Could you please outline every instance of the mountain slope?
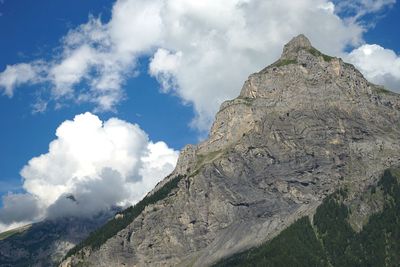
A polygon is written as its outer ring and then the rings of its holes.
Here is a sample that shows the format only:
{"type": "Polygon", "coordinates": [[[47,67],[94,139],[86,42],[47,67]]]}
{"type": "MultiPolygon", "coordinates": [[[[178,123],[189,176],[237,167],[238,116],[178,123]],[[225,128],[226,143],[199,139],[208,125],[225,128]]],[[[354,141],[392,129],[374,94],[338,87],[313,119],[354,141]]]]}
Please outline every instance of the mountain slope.
{"type": "Polygon", "coordinates": [[[290,266],[304,267],[311,266],[328,266],[328,261],[322,245],[315,235],[313,228],[308,217],[302,217],[287,228],[283,230],[280,234],[269,242],[258,247],[243,252],[222,260],[213,266],[217,267],[248,266],[250,267],[257,266],[267,267],[272,266],[281,266],[285,267],[290,266]]]}
{"type": "Polygon", "coordinates": [[[47,220],[14,230],[6,237],[0,241],[0,266],[5,267],[23,267],[30,266],[41,267],[56,266],[62,259],[68,250],[88,236],[88,234],[105,223],[111,217],[115,211],[104,212],[93,218],[65,218],[53,220],[47,220]]]}
{"type": "Polygon", "coordinates": [[[313,218],[314,223],[313,227],[308,217],[304,217],[293,224],[283,231],[275,238],[259,247],[232,256],[219,262],[215,267],[232,266],[328,266],[348,267],[365,266],[396,266],[400,261],[400,211],[400,169],[386,170],[377,187],[370,187],[362,196],[374,198],[378,195],[382,196],[382,210],[373,214],[360,232],[354,231],[349,222],[351,214],[351,203],[346,203],[347,195],[345,191],[340,191],[326,198],[318,208],[313,218]]]}
{"type": "MultiPolygon", "coordinates": [[[[347,187],[349,201],[356,198],[370,186],[376,184],[384,170],[400,163],[400,96],[368,82],[354,67],[338,58],[329,57],[316,50],[305,36],[300,35],[285,45],[281,58],[277,62],[257,73],[251,75],[244,85],[238,98],[223,103],[217,115],[208,139],[196,146],[188,146],[182,151],[175,171],[154,189],[151,194],[156,192],[172,179],[179,175],[183,177],[169,195],[155,203],[150,204],[126,227],[98,247],[86,246],[63,262],[62,266],[75,266],[79,264],[90,264],[97,266],[208,266],[235,253],[257,246],[271,239],[300,218],[312,215],[325,198],[340,188],[347,187]]],[[[370,214],[359,212],[352,223],[356,227],[362,227],[370,214]]]]}

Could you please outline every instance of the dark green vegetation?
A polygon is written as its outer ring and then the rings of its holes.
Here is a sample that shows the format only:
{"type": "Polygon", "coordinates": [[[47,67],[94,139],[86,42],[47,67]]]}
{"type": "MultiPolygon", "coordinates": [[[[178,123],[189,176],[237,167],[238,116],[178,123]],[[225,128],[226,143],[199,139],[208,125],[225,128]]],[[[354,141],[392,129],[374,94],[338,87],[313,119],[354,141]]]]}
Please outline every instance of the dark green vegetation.
{"type": "Polygon", "coordinates": [[[297,61],[292,59],[282,59],[273,64],[274,67],[280,67],[285,66],[291,64],[297,64],[297,61]]]}
{"type": "Polygon", "coordinates": [[[270,242],[259,247],[237,254],[232,257],[215,265],[220,267],[225,266],[288,266],[327,266],[327,260],[321,244],[317,239],[308,217],[303,217],[286,229],[282,231],[279,235],[270,242]]]}
{"type": "Polygon", "coordinates": [[[389,90],[388,90],[382,86],[375,86],[374,88],[377,93],[382,94],[393,94],[393,92],[392,92],[389,90]]]}
{"type": "Polygon", "coordinates": [[[9,231],[8,231],[0,233],[0,240],[6,239],[7,238],[17,233],[19,233],[12,230],[9,231]]]}
{"type": "Polygon", "coordinates": [[[146,206],[153,204],[165,198],[170,194],[173,189],[177,188],[178,183],[184,176],[177,176],[172,179],[156,192],[153,194],[145,197],[135,205],[128,208],[121,212],[117,213],[123,215],[118,218],[114,218],[109,221],[104,225],[95,231],[90,234],[87,239],[80,243],[69,251],[65,257],[66,258],[76,253],[85,247],[90,247],[93,249],[97,249],[109,239],[125,228],[136,218],[142,213],[146,206]]]}
{"type": "MultiPolygon", "coordinates": [[[[400,187],[399,183],[400,175],[399,170],[393,169],[385,171],[377,186],[383,191],[385,200],[383,211],[371,215],[368,222],[359,233],[355,232],[348,222],[350,211],[344,203],[348,193],[344,190],[340,190],[328,197],[324,201],[317,209],[312,226],[307,216],[302,218],[283,231],[274,239],[258,247],[232,256],[216,264],[216,266],[330,266],[336,267],[393,266],[399,266],[400,260],[400,187]]],[[[372,187],[369,191],[374,195],[377,189],[372,187]]]]}
{"type": "Polygon", "coordinates": [[[333,59],[335,58],[330,56],[329,56],[322,53],[316,49],[314,48],[309,48],[308,51],[310,53],[316,57],[320,57],[321,56],[324,60],[325,61],[329,62],[333,59]]]}

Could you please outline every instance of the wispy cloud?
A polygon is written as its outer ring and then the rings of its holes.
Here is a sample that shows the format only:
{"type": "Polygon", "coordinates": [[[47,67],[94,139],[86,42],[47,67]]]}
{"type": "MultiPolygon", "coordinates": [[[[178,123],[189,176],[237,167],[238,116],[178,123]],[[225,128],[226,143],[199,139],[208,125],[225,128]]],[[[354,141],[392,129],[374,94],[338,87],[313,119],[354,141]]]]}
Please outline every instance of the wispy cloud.
{"type": "Polygon", "coordinates": [[[359,20],[367,14],[376,13],[391,7],[396,3],[396,0],[335,0],[337,13],[341,13],[348,19],[355,21],[359,20]]]}

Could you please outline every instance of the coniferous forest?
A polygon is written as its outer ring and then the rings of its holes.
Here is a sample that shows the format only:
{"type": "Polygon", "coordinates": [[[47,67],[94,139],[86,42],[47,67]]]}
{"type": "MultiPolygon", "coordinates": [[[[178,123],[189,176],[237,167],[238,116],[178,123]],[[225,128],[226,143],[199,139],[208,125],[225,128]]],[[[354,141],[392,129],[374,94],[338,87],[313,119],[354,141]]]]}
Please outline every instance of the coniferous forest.
{"type": "Polygon", "coordinates": [[[219,262],[214,266],[296,266],[300,267],[319,266],[349,267],[382,266],[399,266],[400,260],[400,187],[399,182],[400,178],[399,171],[394,169],[385,171],[376,187],[370,188],[371,194],[376,194],[377,190],[383,191],[384,197],[383,211],[371,215],[367,223],[360,232],[355,232],[349,223],[350,209],[343,203],[347,196],[346,190],[340,190],[326,198],[318,208],[311,223],[309,217],[303,217],[290,226],[273,239],[258,247],[234,255],[219,262]]]}

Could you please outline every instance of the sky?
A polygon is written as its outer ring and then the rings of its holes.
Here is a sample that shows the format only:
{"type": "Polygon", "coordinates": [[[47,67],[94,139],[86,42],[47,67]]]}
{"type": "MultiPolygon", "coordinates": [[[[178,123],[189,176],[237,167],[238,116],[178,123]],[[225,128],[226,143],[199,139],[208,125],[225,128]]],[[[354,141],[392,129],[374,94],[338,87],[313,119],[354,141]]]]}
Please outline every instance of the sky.
{"type": "Polygon", "coordinates": [[[316,0],[222,0],[218,1],[162,0],[57,0],[0,0],[0,194],[1,198],[0,219],[0,231],[42,219],[63,216],[89,216],[115,205],[130,205],[138,201],[159,181],[172,171],[176,163],[179,151],[185,144],[195,144],[205,138],[220,104],[237,96],[246,77],[279,59],[283,45],[296,35],[304,33],[318,49],[327,54],[341,57],[356,66],[372,82],[383,85],[393,91],[400,92],[400,4],[393,0],[346,0],[338,1],[316,0]]]}

